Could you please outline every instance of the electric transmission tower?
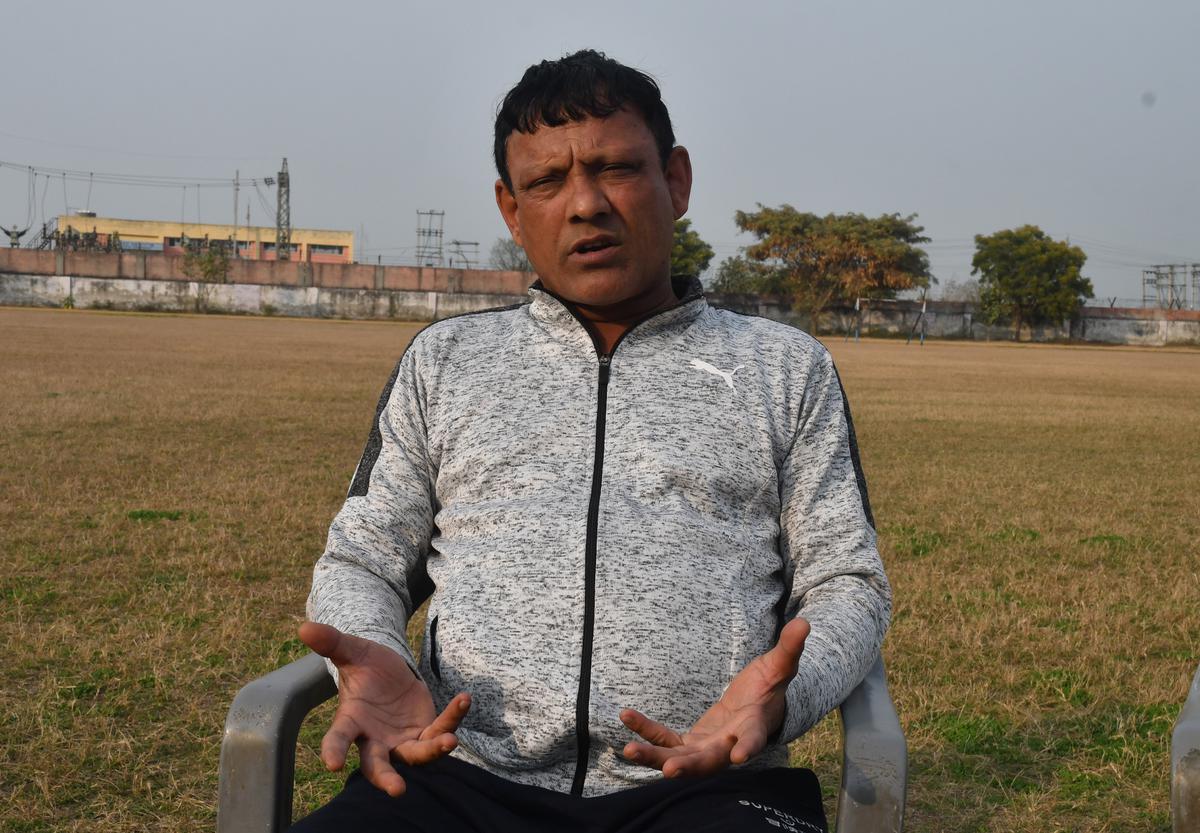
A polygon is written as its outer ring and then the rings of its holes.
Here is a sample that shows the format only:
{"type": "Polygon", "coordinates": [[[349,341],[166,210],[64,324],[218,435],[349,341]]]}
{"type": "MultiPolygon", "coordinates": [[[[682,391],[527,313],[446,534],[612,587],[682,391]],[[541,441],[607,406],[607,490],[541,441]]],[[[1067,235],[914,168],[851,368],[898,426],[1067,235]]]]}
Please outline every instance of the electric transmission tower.
{"type": "Polygon", "coordinates": [[[443,228],[445,211],[434,210],[424,211],[417,210],[418,218],[416,260],[418,266],[427,266],[440,267],[443,262],[443,228]]]}
{"type": "Polygon", "coordinates": [[[450,240],[451,253],[450,266],[453,268],[457,262],[460,268],[473,269],[479,260],[478,249],[479,245],[477,241],[456,240],[450,240]]]}
{"type": "Polygon", "coordinates": [[[291,231],[290,216],[290,182],[286,156],[278,173],[277,190],[277,222],[276,255],[277,260],[290,260],[290,235],[291,231]]]}

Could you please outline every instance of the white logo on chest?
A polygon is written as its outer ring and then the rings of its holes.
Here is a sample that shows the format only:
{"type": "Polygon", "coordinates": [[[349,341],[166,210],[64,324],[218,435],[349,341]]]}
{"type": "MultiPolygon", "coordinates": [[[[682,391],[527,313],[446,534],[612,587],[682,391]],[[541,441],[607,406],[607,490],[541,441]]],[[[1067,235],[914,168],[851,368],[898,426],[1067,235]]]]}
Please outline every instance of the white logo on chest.
{"type": "Polygon", "coordinates": [[[720,377],[726,382],[730,389],[736,392],[732,377],[736,372],[744,367],[744,365],[739,365],[729,371],[723,371],[712,365],[702,360],[696,359],[692,359],[690,363],[692,367],[720,377]]]}

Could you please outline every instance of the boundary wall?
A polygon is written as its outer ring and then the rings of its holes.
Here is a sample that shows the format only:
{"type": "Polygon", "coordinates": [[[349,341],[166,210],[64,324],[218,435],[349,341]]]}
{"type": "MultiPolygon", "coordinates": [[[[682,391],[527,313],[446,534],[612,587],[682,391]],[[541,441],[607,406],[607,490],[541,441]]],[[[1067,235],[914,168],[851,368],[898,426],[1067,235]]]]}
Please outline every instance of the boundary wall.
{"type": "MultiPolygon", "coordinates": [[[[533,278],[532,273],[340,264],[237,261],[254,278],[300,275],[309,280],[285,286],[256,280],[226,283],[155,277],[156,270],[178,266],[182,258],[142,253],[93,253],[0,249],[0,305],[85,308],[136,311],[192,312],[427,321],[522,301],[533,278]],[[48,260],[53,266],[94,267],[98,261],[110,272],[122,272],[133,262],[133,275],[47,274],[12,267],[31,265],[44,269],[48,260]]],[[[1076,318],[1054,325],[1023,329],[1022,339],[1155,346],[1181,345],[1200,346],[1200,311],[1129,308],[1083,307],[1076,318]]],[[[860,324],[863,336],[905,337],[917,327],[933,338],[1012,341],[1012,326],[987,325],[978,320],[972,304],[928,301],[922,323],[920,301],[894,301],[861,310],[833,309],[823,315],[821,332],[830,337],[851,335],[860,324]]],[[[809,322],[804,314],[791,309],[787,298],[710,294],[712,304],[762,316],[807,329],[809,322]]]]}
{"type": "MultiPolygon", "coordinates": [[[[535,278],[532,272],[452,269],[436,267],[414,267],[365,264],[231,259],[225,280],[214,284],[242,284],[343,289],[522,295],[535,278]]],[[[199,276],[185,274],[185,257],[144,251],[114,253],[0,248],[0,273],[28,275],[195,282],[199,276]]]]}
{"type": "Polygon", "coordinates": [[[149,280],[130,278],[109,278],[0,274],[0,306],[62,307],[127,311],[213,313],[417,321],[432,321],[455,315],[519,302],[528,296],[487,293],[357,289],[149,280]]]}
{"type": "MultiPolygon", "coordinates": [[[[859,312],[849,308],[836,308],[826,311],[821,320],[821,332],[828,336],[853,335],[859,326],[862,336],[906,337],[911,333],[918,335],[924,330],[926,337],[950,339],[1013,341],[1012,325],[988,325],[978,318],[976,306],[968,303],[931,301],[926,303],[924,322],[920,320],[922,304],[920,300],[896,300],[867,306],[859,312]]],[[[1079,342],[1155,346],[1179,345],[1200,346],[1200,311],[1151,308],[1083,307],[1075,318],[1056,324],[1022,328],[1022,339],[1037,342],[1079,342]]],[[[809,329],[810,322],[804,313],[792,309],[787,298],[710,294],[710,300],[715,304],[809,329]]]]}

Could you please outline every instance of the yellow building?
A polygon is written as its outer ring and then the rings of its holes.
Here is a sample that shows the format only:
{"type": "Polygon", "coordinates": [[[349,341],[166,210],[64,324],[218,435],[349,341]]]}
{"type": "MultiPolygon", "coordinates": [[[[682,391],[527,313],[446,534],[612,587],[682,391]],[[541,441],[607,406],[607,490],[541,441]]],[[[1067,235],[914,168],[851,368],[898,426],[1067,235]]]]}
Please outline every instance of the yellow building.
{"type": "MultiPolygon", "coordinates": [[[[272,227],[190,223],[100,217],[82,213],[74,215],[60,215],[56,220],[58,232],[72,230],[77,234],[95,233],[99,244],[104,246],[114,233],[119,234],[122,249],[153,251],[169,254],[184,254],[183,239],[231,240],[236,235],[239,257],[255,260],[276,260],[276,229],[272,227]]],[[[353,263],[353,231],[292,228],[291,233],[291,260],[321,263],[353,263]]]]}

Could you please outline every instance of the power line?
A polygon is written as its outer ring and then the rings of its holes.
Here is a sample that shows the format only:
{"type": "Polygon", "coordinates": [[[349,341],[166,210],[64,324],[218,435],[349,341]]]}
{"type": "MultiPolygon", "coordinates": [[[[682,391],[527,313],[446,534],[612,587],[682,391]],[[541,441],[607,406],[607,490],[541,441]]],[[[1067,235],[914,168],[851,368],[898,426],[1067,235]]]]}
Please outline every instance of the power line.
{"type": "Polygon", "coordinates": [[[228,161],[267,161],[268,157],[249,157],[202,155],[168,154],[134,151],[126,149],[62,142],[48,139],[26,136],[0,130],[0,136],[35,143],[39,145],[49,145],[68,148],[114,153],[128,156],[169,159],[182,159],[228,161]]]}

